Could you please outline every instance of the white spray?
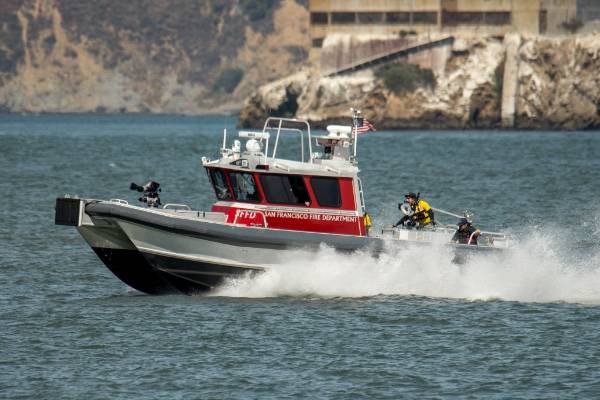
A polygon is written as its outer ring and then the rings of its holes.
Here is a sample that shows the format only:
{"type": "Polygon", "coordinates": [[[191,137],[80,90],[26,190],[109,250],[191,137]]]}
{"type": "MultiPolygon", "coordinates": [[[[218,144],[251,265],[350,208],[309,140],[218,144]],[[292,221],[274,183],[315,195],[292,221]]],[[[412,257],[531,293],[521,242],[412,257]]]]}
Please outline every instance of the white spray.
{"type": "Polygon", "coordinates": [[[323,245],[318,252],[294,251],[289,254],[289,262],[254,277],[231,280],[213,294],[219,296],[244,297],[266,297],[289,296],[312,297],[361,297],[381,295],[411,295],[478,300],[498,299],[528,302],[574,302],[600,304],[600,251],[596,248],[586,256],[559,254],[558,249],[565,248],[565,241],[558,238],[566,235],[553,235],[530,232],[528,238],[503,257],[474,256],[464,265],[451,264],[452,254],[450,249],[439,247],[390,249],[376,258],[359,252],[352,254],[341,254],[323,245]]]}

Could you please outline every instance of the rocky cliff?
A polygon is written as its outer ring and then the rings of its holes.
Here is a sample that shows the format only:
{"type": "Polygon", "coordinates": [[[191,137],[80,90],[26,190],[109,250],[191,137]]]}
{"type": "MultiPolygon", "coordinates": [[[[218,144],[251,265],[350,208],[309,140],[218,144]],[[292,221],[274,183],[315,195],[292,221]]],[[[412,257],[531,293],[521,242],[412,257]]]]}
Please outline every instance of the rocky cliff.
{"type": "Polygon", "coordinates": [[[101,0],[91,1],[69,0],[1,0],[0,5],[0,110],[24,112],[124,112],[199,113],[239,108],[242,101],[256,86],[290,74],[305,65],[310,42],[307,33],[308,13],[305,6],[293,0],[205,0],[157,1],[135,0],[101,0]]]}
{"type": "MultiPolygon", "coordinates": [[[[321,126],[348,118],[350,106],[361,108],[366,116],[380,128],[502,128],[501,111],[506,108],[507,98],[513,101],[511,127],[529,129],[537,128],[552,129],[583,129],[600,128],[600,37],[596,34],[559,38],[519,37],[509,71],[505,73],[507,42],[496,38],[456,38],[444,57],[436,57],[434,69],[435,85],[398,93],[390,90],[378,76],[377,68],[333,77],[320,76],[319,71],[309,69],[260,88],[247,99],[241,114],[240,125],[257,127],[266,115],[290,115],[309,120],[321,126]],[[515,89],[507,94],[505,86],[515,89]]],[[[427,57],[421,57],[417,62],[427,64],[427,57]]]]}

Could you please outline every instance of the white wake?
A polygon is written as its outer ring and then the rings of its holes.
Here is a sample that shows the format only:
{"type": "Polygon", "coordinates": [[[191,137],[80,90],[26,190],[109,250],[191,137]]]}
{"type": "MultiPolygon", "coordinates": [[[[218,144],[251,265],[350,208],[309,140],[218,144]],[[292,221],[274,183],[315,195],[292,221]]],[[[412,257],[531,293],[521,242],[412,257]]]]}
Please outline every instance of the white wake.
{"type": "Polygon", "coordinates": [[[286,296],[309,297],[364,297],[380,295],[410,295],[477,300],[498,299],[527,302],[573,302],[593,304],[600,304],[600,251],[587,249],[588,256],[559,254],[564,245],[556,236],[531,233],[528,240],[521,243],[504,257],[474,256],[464,265],[451,264],[452,254],[450,249],[437,247],[421,248],[390,249],[376,258],[363,253],[347,254],[336,253],[333,249],[323,246],[318,252],[290,251],[288,262],[257,276],[231,280],[215,292],[216,296],[249,297],[253,298],[286,296]]]}

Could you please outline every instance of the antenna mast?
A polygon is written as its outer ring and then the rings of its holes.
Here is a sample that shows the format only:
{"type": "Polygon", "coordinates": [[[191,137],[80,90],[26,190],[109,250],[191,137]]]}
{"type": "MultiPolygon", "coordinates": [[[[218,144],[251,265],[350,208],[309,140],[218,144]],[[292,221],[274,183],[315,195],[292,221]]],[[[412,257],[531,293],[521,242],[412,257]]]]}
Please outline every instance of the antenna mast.
{"type": "Polygon", "coordinates": [[[353,135],[353,157],[356,158],[357,154],[357,148],[358,126],[358,119],[360,118],[361,112],[361,111],[354,108],[351,108],[353,123],[352,122],[353,127],[352,131],[353,135]]]}

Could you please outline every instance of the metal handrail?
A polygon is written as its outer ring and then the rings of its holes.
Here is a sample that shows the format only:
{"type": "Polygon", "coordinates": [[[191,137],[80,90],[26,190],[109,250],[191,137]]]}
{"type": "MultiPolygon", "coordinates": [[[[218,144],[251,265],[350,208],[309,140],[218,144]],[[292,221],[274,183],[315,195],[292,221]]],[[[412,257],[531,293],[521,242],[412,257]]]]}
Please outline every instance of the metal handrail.
{"type": "Polygon", "coordinates": [[[362,183],[360,177],[357,177],[357,180],[359,191],[361,203],[361,207],[363,214],[366,212],[366,207],[363,190],[362,183]]]}
{"type": "Polygon", "coordinates": [[[171,208],[176,209],[180,209],[191,210],[191,207],[185,204],[172,203],[168,203],[163,206],[163,209],[167,209],[171,208]]]}
{"type": "Polygon", "coordinates": [[[120,204],[128,205],[129,204],[128,201],[121,199],[115,198],[113,198],[108,201],[110,202],[120,204]]]}
{"type": "Polygon", "coordinates": [[[290,171],[290,168],[288,166],[278,162],[275,162],[273,165],[273,167],[278,168],[284,170],[288,172],[290,171]]]}
{"type": "MultiPolygon", "coordinates": [[[[290,128],[282,126],[284,122],[299,124],[303,124],[306,126],[306,130],[308,137],[309,154],[312,154],[312,149],[310,125],[307,121],[288,118],[268,117],[266,120],[263,128],[263,132],[270,130],[276,130],[277,132],[271,158],[274,159],[276,155],[277,145],[278,147],[279,137],[281,132],[291,132],[300,133],[301,137],[301,161],[305,163],[304,156],[304,141],[303,130],[296,128],[290,128]],[[275,121],[278,122],[277,127],[270,126],[271,121],[275,121]]],[[[267,140],[265,152],[265,162],[268,156],[268,142],[267,140]]],[[[312,157],[309,157],[308,163],[312,163],[313,161],[312,157]]]]}
{"type": "MultiPolygon", "coordinates": [[[[279,131],[281,131],[296,132],[300,134],[301,138],[301,160],[304,161],[304,138],[303,131],[299,129],[293,128],[278,128],[279,131]]],[[[272,158],[275,158],[275,156],[278,144],[279,135],[277,135],[275,143],[272,154],[272,158]]],[[[269,129],[275,129],[273,128],[266,128],[269,129]]]]}

